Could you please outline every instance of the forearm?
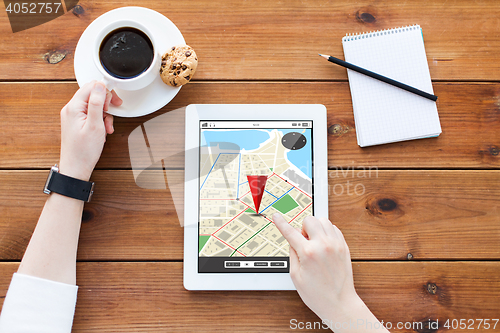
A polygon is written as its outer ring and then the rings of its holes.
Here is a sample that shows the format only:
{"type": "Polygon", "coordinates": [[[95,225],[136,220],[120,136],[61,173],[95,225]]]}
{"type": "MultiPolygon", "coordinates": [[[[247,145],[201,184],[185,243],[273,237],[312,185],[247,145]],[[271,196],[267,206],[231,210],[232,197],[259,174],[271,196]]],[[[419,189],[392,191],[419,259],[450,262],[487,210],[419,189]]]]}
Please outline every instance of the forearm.
{"type": "Polygon", "coordinates": [[[325,323],[329,325],[330,329],[336,333],[366,333],[370,332],[379,333],[389,332],[372,313],[358,295],[351,300],[345,303],[342,309],[332,310],[330,318],[322,318],[325,323]]]}
{"type": "Polygon", "coordinates": [[[56,193],[52,193],[46,202],[34,232],[21,262],[18,272],[24,274],[38,277],[69,284],[76,284],[76,257],[83,207],[83,202],[78,200],[63,196],[56,193]]]}

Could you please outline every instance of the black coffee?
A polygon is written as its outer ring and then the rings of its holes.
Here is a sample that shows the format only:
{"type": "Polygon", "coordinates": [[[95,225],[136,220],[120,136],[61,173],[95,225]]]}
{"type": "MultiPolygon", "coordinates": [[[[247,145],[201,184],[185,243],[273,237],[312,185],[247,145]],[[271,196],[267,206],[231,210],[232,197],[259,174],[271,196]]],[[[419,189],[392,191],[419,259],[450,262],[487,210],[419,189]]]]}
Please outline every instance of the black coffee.
{"type": "Polygon", "coordinates": [[[115,77],[123,79],[130,79],[138,76],[147,70],[153,61],[154,53],[153,46],[147,35],[138,29],[130,27],[125,27],[110,32],[103,40],[100,47],[99,54],[100,60],[103,67],[109,74],[115,77]]]}

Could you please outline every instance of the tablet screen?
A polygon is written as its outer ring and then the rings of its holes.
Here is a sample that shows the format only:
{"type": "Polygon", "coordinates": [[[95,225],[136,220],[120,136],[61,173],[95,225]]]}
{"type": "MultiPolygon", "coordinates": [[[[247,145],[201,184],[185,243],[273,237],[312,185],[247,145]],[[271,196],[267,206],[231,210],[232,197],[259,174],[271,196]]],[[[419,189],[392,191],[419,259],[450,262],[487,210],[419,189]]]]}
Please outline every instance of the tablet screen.
{"type": "Polygon", "coordinates": [[[294,227],[300,228],[304,217],[314,214],[313,187],[313,153],[312,132],[313,124],[312,120],[288,121],[236,121],[204,120],[199,123],[200,130],[199,173],[199,240],[198,273],[266,273],[289,272],[289,247],[288,243],[272,222],[272,214],[279,213],[294,227]]]}

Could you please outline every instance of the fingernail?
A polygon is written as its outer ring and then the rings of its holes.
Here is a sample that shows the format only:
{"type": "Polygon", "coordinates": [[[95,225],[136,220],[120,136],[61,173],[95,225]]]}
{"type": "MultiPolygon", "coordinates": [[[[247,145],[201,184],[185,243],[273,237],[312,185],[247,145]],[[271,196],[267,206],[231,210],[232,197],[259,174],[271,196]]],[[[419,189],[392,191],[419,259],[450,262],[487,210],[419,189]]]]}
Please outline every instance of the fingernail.
{"type": "Polygon", "coordinates": [[[98,83],[96,83],[96,86],[95,84],[94,89],[96,92],[103,93],[105,92],[105,88],[102,84],[98,83]]]}
{"type": "Polygon", "coordinates": [[[279,213],[275,213],[274,215],[273,213],[273,220],[276,219],[277,219],[281,216],[280,215],[279,213]]]}

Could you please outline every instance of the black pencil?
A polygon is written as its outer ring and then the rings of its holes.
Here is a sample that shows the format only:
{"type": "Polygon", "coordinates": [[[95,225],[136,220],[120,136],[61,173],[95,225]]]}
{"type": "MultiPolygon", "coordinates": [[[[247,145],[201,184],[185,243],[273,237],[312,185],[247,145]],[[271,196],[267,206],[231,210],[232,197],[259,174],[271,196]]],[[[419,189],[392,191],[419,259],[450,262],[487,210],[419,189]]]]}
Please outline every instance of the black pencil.
{"type": "Polygon", "coordinates": [[[400,88],[413,93],[429,99],[433,101],[436,101],[438,97],[436,96],[415,88],[381,75],[360,67],[331,56],[319,54],[322,58],[323,57],[329,61],[349,69],[353,70],[357,72],[371,77],[400,88]]]}

